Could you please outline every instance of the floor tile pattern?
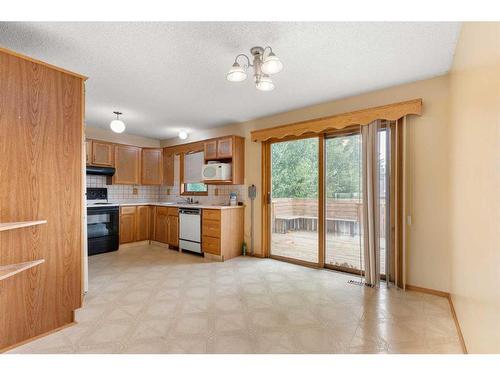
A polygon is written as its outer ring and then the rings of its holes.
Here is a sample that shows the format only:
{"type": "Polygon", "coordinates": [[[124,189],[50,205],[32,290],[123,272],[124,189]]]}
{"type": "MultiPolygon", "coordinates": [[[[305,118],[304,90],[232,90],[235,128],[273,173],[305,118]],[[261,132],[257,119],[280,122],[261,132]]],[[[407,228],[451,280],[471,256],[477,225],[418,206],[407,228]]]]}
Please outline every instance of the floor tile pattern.
{"type": "Polygon", "coordinates": [[[209,261],[196,255],[180,253],[153,245],[141,245],[122,249],[117,252],[92,256],[89,260],[89,290],[83,307],[76,312],[77,324],[14,349],[8,353],[461,353],[460,343],[447,300],[443,298],[414,292],[405,292],[391,288],[372,289],[347,283],[353,276],[326,270],[317,270],[269,259],[240,257],[222,263],[209,261]]]}

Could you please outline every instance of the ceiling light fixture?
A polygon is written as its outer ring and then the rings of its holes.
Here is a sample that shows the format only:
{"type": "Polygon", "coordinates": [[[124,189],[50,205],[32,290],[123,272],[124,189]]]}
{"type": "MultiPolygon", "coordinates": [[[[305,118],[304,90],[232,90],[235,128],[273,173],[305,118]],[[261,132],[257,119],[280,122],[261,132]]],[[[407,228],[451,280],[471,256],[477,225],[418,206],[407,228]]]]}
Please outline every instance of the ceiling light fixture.
{"type": "Polygon", "coordinates": [[[124,122],[119,119],[119,116],[123,114],[122,113],[117,111],[112,112],[118,117],[116,119],[111,121],[110,126],[111,130],[116,133],[120,133],[124,132],[125,128],[126,128],[124,122]]]}
{"type": "Polygon", "coordinates": [[[188,135],[187,131],[183,130],[181,130],[180,132],[179,130],[178,137],[182,140],[183,140],[187,139],[188,135]]]}
{"type": "Polygon", "coordinates": [[[269,76],[270,75],[278,73],[283,69],[283,65],[279,58],[273,53],[272,48],[268,46],[264,48],[260,47],[255,47],[251,48],[250,52],[253,57],[253,64],[248,56],[244,54],[240,54],[236,56],[234,63],[226,76],[226,79],[231,82],[239,82],[244,81],[247,77],[246,69],[250,67],[254,67],[254,79],[256,88],[262,91],[271,91],[276,87],[269,76]],[[241,65],[238,61],[239,57],[246,59],[246,64],[241,65]],[[267,56],[265,51],[269,51],[267,56]]]}

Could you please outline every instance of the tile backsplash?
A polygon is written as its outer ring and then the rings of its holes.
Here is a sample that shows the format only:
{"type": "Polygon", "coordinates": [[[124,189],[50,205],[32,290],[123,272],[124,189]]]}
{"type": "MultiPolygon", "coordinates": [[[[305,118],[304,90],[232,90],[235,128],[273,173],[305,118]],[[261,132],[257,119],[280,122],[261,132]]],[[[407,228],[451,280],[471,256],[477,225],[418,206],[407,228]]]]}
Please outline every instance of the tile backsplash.
{"type": "Polygon", "coordinates": [[[159,193],[160,189],[159,186],[124,185],[106,185],[106,176],[92,175],[86,175],[86,187],[99,187],[108,189],[108,201],[115,203],[122,203],[138,201],[145,202],[154,202],[159,201],[159,193]],[[133,189],[137,188],[137,194],[133,194],[133,189]]]}
{"type": "MultiPolygon", "coordinates": [[[[183,200],[180,195],[179,178],[175,179],[176,183],[173,187],[161,186],[121,185],[106,185],[106,177],[97,175],[86,175],[86,187],[100,187],[108,189],[108,200],[113,203],[144,202],[175,201],[175,202],[183,200]],[[137,188],[137,194],[133,194],[133,188],[137,188]]],[[[229,203],[229,193],[236,192],[238,201],[246,202],[247,196],[246,185],[208,185],[208,196],[193,196],[193,199],[203,204],[225,204],[229,203]]]]}

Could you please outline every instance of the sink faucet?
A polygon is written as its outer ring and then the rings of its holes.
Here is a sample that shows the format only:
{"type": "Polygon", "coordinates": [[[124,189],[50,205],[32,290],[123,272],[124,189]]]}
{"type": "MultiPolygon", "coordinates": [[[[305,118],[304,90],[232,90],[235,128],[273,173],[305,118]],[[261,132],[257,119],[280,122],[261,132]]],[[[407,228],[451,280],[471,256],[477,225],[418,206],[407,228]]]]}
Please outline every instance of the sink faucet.
{"type": "Polygon", "coordinates": [[[186,198],[182,196],[179,197],[187,202],[185,203],[193,204],[194,202],[192,197],[188,197],[186,198]]]}

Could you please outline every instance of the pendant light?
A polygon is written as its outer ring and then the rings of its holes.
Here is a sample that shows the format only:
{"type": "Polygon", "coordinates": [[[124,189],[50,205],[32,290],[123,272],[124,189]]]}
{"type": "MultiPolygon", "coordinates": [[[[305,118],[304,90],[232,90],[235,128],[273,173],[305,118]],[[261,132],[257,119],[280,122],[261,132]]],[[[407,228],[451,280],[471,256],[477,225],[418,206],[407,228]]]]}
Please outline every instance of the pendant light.
{"type": "Polygon", "coordinates": [[[110,126],[111,130],[116,133],[123,133],[126,127],[125,126],[124,122],[119,119],[119,116],[123,114],[122,113],[117,111],[112,112],[118,117],[116,119],[111,121],[110,126]]]}

